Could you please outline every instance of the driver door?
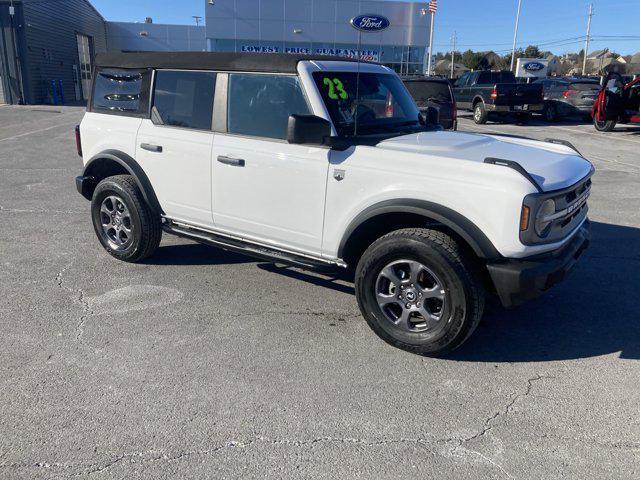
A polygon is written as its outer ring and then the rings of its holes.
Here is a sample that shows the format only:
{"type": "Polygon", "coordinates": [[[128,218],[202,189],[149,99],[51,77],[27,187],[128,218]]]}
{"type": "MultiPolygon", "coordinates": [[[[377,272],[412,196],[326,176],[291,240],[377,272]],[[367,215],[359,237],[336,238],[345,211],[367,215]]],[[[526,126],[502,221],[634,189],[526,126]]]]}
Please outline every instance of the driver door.
{"type": "Polygon", "coordinates": [[[219,81],[227,82],[226,124],[216,129],[212,153],[213,217],[216,229],[257,242],[316,255],[320,254],[324,216],[325,194],[329,161],[329,148],[290,144],[286,141],[288,120],[291,114],[311,114],[299,80],[296,75],[231,73],[219,75],[219,81]]]}
{"type": "Polygon", "coordinates": [[[598,120],[602,121],[607,120],[618,120],[624,111],[624,100],[623,96],[624,90],[624,82],[619,74],[612,72],[605,78],[604,85],[596,101],[598,105],[598,120]]]}

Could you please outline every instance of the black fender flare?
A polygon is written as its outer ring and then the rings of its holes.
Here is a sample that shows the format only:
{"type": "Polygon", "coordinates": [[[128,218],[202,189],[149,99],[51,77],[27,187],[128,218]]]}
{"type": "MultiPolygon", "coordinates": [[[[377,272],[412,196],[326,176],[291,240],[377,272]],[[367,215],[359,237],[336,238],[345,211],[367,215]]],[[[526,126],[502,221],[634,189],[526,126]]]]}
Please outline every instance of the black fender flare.
{"type": "Polygon", "coordinates": [[[503,257],[484,233],[470,220],[452,209],[429,201],[414,199],[396,199],[383,201],[367,208],[363,211],[350,223],[343,236],[338,249],[338,258],[342,258],[347,244],[352,234],[365,222],[377,216],[392,213],[412,213],[417,214],[449,228],[462,238],[472,249],[477,256],[484,259],[496,260],[503,257]]]}
{"type": "Polygon", "coordinates": [[[84,168],[83,175],[86,177],[98,177],[104,161],[110,161],[116,163],[127,171],[135,180],[145,200],[154,213],[164,214],[151,183],[148,177],[140,165],[129,155],[121,151],[109,149],[99,153],[92,157],[87,163],[84,168]]]}

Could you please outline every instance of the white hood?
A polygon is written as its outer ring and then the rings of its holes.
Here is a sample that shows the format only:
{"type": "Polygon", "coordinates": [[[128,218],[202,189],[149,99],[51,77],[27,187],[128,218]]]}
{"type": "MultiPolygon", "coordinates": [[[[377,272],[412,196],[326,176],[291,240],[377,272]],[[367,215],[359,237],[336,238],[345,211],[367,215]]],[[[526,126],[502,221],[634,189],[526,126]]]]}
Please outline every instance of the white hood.
{"type": "Polygon", "coordinates": [[[546,192],[571,186],[590,173],[592,164],[567,146],[515,137],[453,132],[435,131],[407,135],[386,140],[378,144],[377,148],[423,154],[455,160],[482,162],[489,157],[518,162],[546,192]]]}

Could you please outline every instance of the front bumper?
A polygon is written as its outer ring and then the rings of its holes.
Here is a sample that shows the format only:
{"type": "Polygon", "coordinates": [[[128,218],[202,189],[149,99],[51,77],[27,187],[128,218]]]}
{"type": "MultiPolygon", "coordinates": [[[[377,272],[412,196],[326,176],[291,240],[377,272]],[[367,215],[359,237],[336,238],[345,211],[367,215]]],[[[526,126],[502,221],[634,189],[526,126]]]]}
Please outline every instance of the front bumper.
{"type": "Polygon", "coordinates": [[[563,280],[576,263],[580,256],[589,245],[590,237],[590,221],[586,220],[566,245],[555,251],[532,257],[521,259],[506,259],[488,264],[489,273],[499,297],[504,307],[511,308],[537,297],[550,288],[563,280]]]}
{"type": "Polygon", "coordinates": [[[528,104],[523,106],[503,105],[496,105],[488,103],[485,106],[486,110],[490,112],[503,113],[537,113],[541,112],[544,108],[544,104],[528,104]]]}

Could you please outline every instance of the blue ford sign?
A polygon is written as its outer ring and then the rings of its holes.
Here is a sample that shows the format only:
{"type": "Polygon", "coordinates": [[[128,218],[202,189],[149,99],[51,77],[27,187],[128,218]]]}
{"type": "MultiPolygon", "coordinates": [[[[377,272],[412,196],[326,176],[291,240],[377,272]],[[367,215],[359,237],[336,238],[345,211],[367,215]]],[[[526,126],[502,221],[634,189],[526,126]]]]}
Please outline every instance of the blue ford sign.
{"type": "Polygon", "coordinates": [[[523,65],[523,68],[528,71],[533,71],[531,72],[539,71],[545,68],[545,65],[539,62],[528,62],[523,65]]]}
{"type": "Polygon", "coordinates": [[[364,32],[373,32],[382,31],[389,27],[390,23],[388,19],[385,16],[368,14],[366,15],[360,15],[355,17],[350,20],[351,25],[358,30],[364,32]]]}

